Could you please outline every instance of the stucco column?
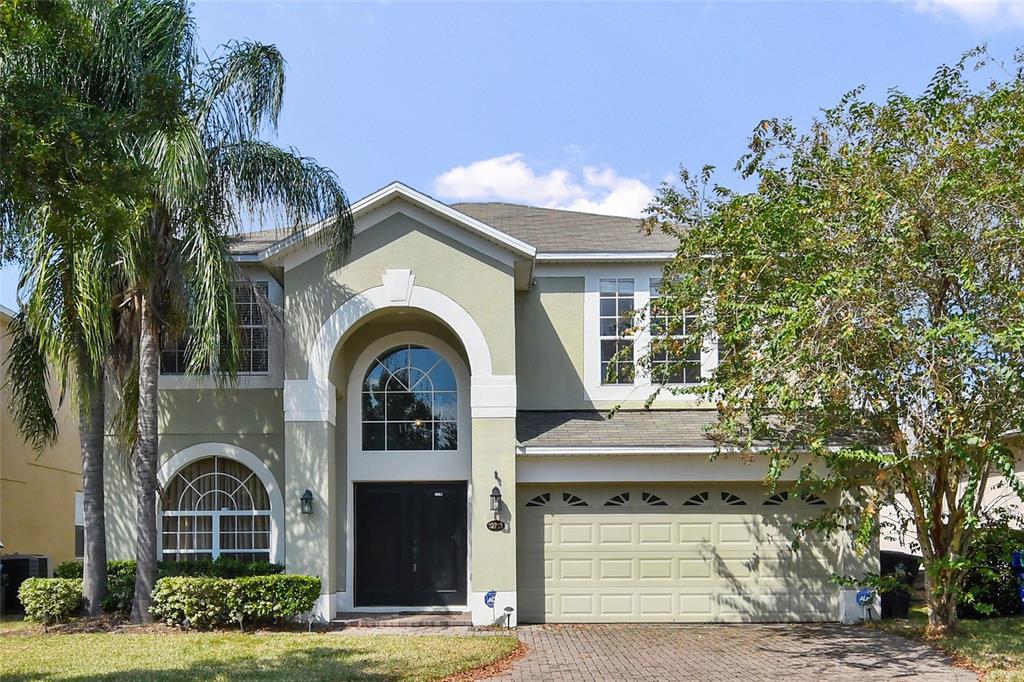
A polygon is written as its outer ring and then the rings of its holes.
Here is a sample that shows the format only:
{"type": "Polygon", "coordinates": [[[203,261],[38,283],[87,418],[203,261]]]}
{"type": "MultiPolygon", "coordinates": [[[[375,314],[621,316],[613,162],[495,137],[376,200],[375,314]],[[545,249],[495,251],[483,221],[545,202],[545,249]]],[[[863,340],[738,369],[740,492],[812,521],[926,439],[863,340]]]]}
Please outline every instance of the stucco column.
{"type": "Polygon", "coordinates": [[[333,483],[335,474],[335,425],[325,419],[308,421],[288,420],[285,425],[285,531],[286,573],[320,576],[322,583],[322,594],[316,608],[316,618],[329,621],[335,614],[333,599],[335,575],[335,553],[334,540],[336,532],[337,508],[333,483]],[[307,488],[313,495],[313,514],[301,514],[299,498],[307,488]]]}
{"type": "Polygon", "coordinates": [[[472,613],[474,625],[506,624],[515,625],[517,621],[516,534],[515,385],[513,376],[477,378],[473,376],[472,409],[472,466],[471,475],[472,497],[471,526],[472,530],[471,563],[472,592],[468,596],[468,605],[472,613]],[[488,530],[486,526],[496,515],[490,508],[490,494],[495,485],[500,489],[503,504],[496,517],[505,522],[505,529],[498,531],[488,530]],[[485,605],[485,598],[490,591],[495,591],[493,607],[485,605]],[[505,607],[511,607],[511,614],[506,614],[505,607]]]}

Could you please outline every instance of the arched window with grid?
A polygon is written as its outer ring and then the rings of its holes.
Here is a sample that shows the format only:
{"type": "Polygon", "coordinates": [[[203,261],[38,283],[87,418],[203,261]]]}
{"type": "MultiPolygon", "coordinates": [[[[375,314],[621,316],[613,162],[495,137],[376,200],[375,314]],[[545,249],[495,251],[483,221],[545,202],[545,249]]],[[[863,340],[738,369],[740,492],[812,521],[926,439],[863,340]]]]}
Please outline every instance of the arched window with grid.
{"type": "Polygon", "coordinates": [[[362,444],[365,451],[454,450],[458,449],[458,398],[456,378],[449,364],[435,350],[415,345],[402,345],[380,355],[371,365],[364,378],[362,389],[362,444]]]}
{"type": "Polygon", "coordinates": [[[269,495],[261,480],[246,466],[229,458],[213,456],[197,460],[184,467],[170,479],[164,489],[162,499],[162,559],[169,561],[211,559],[227,556],[243,561],[269,561],[271,549],[271,507],[269,495]]]}

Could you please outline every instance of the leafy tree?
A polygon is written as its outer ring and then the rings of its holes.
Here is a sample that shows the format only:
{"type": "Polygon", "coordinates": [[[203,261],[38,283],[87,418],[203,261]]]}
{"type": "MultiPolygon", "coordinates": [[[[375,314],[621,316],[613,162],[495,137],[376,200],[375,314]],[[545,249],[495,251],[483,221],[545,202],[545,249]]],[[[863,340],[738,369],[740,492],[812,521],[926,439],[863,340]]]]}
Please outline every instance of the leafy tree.
{"type": "Polygon", "coordinates": [[[229,249],[230,238],[253,220],[272,223],[284,232],[297,232],[316,222],[316,238],[328,244],[331,264],[337,264],[347,254],[354,228],[347,198],[333,173],[292,149],[282,149],[261,138],[276,128],[284,91],[284,60],[276,47],[252,42],[231,42],[210,58],[200,59],[194,49],[194,28],[186,6],[180,5],[183,18],[167,41],[176,43],[173,65],[179,79],[175,95],[168,105],[171,116],[167,126],[139,142],[139,157],[151,177],[149,211],[135,241],[135,275],[131,304],[140,329],[137,339],[137,437],[135,462],[137,575],[132,615],[135,622],[151,622],[152,593],[156,577],[157,549],[156,537],[158,364],[161,346],[168,336],[179,335],[187,340],[188,372],[202,375],[211,371],[228,380],[235,376],[239,351],[232,282],[245,278],[234,265],[229,249]]]}
{"type": "Polygon", "coordinates": [[[681,247],[666,271],[662,311],[672,315],[702,310],[685,342],[666,341],[675,358],[717,341],[721,361],[704,385],[692,390],[717,404],[720,418],[712,433],[721,445],[769,458],[769,482],[774,483],[786,468],[798,467],[797,487],[808,491],[843,490],[845,503],[808,525],[822,532],[851,527],[865,546],[878,534],[878,508],[905,496],[918,534],[926,575],[930,630],[937,633],[956,628],[958,602],[974,599],[964,588],[986,483],[994,473],[1007,475],[1017,495],[1024,499],[1006,434],[1020,431],[1024,413],[1024,90],[1020,57],[1013,73],[977,49],[953,67],[940,67],[922,95],[891,90],[884,102],[869,102],[855,89],[801,133],[789,120],[763,120],[736,168],[757,183],[754,191],[738,192],[713,184],[711,167],[696,176],[682,170],[677,186],[664,185],[648,210],[647,227],[678,235],[681,247]],[[976,90],[966,74],[970,64],[991,74],[988,84],[976,90]],[[817,461],[828,465],[824,475],[810,465],[817,461]]]}
{"type": "Polygon", "coordinates": [[[88,0],[39,3],[14,0],[0,7],[0,149],[0,257],[20,261],[23,310],[12,325],[13,342],[6,369],[16,425],[29,442],[39,449],[53,442],[58,432],[49,391],[48,361],[53,368],[61,399],[68,393],[76,400],[82,459],[85,535],[83,597],[87,613],[97,613],[106,591],[106,556],[103,485],[104,365],[109,359],[115,324],[116,271],[124,239],[140,221],[147,196],[140,165],[123,140],[159,119],[160,108],[147,109],[158,82],[141,67],[162,49],[157,35],[139,29],[159,24],[167,16],[165,3],[108,3],[88,0]]]}

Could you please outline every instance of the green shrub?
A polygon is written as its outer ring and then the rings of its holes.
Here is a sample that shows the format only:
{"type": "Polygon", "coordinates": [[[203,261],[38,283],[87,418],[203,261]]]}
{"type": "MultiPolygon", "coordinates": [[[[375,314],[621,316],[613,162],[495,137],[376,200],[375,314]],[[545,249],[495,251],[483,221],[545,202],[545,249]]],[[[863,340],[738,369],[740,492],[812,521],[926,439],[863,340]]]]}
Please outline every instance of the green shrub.
{"type": "Polygon", "coordinates": [[[298,575],[273,575],[269,576],[243,577],[232,580],[232,589],[229,595],[229,605],[232,619],[241,625],[255,624],[282,623],[292,621],[298,616],[311,610],[320,594],[321,582],[317,577],[298,575]]]}
{"type": "Polygon", "coordinates": [[[73,560],[60,563],[54,569],[54,578],[69,579],[81,579],[83,576],[83,565],[81,561],[73,560]]]}
{"type": "Polygon", "coordinates": [[[226,623],[229,619],[228,599],[231,583],[229,579],[202,577],[167,577],[158,580],[153,592],[152,614],[167,624],[182,627],[205,629],[226,623]]]}
{"type": "Polygon", "coordinates": [[[47,625],[67,620],[81,608],[82,598],[82,580],[75,578],[31,578],[24,581],[19,588],[18,596],[25,610],[26,619],[47,625]]]}
{"type": "Polygon", "coordinates": [[[152,614],[169,625],[202,629],[234,623],[241,625],[252,625],[287,622],[312,609],[320,594],[321,582],[317,577],[294,575],[270,575],[233,578],[215,578],[182,576],[161,578],[154,589],[152,614]]]}
{"type": "Polygon", "coordinates": [[[977,530],[971,544],[970,554],[971,566],[966,572],[963,584],[963,593],[958,610],[961,617],[1006,616],[1020,615],[1021,604],[1018,592],[1018,585],[1010,564],[1013,551],[1024,550],[1024,530],[1014,527],[1019,521],[1006,515],[993,519],[977,530]]]}
{"type": "Polygon", "coordinates": [[[107,585],[108,593],[102,604],[103,610],[109,613],[115,613],[119,615],[126,616],[130,614],[134,594],[136,570],[136,562],[132,560],[117,560],[108,562],[107,567],[107,585]]]}
{"type": "Polygon", "coordinates": [[[233,578],[241,577],[279,574],[284,570],[282,565],[265,562],[246,562],[227,556],[221,556],[214,560],[179,561],[175,562],[163,561],[158,564],[159,577],[187,576],[233,578]]]}

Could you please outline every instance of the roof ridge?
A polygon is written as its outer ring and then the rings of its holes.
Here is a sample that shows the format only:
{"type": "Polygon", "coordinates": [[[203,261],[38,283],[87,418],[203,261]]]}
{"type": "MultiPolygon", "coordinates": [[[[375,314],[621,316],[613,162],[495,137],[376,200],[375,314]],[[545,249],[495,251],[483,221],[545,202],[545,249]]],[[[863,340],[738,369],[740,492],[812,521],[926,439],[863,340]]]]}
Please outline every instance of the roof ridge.
{"type": "Polygon", "coordinates": [[[455,209],[461,206],[480,206],[484,205],[501,206],[506,206],[536,210],[547,211],[603,218],[610,218],[641,221],[643,218],[630,216],[607,214],[561,208],[537,206],[512,202],[496,201],[486,201],[472,202],[465,201],[447,204],[455,209]]]}

